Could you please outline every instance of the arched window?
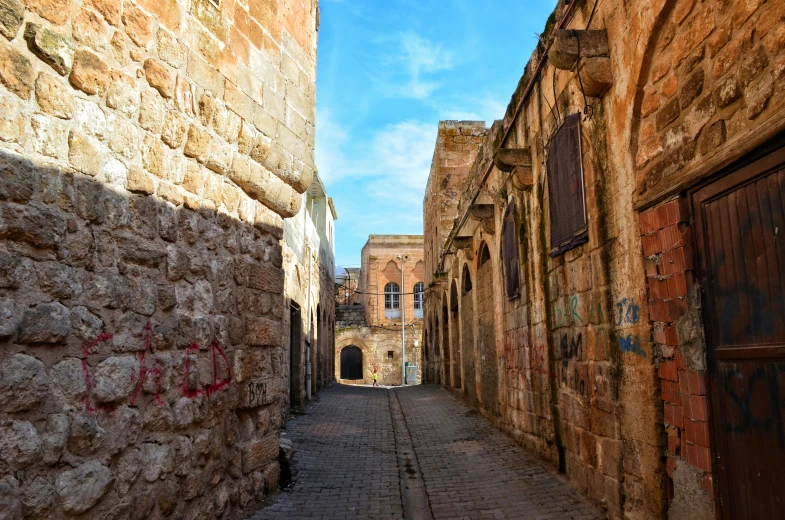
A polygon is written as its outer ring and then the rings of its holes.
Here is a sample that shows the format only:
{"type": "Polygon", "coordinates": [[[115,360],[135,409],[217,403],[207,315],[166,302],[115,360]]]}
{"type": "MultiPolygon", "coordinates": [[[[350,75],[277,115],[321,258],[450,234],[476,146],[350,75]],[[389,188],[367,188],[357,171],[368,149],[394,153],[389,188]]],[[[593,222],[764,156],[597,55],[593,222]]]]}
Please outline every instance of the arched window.
{"type": "Polygon", "coordinates": [[[414,318],[423,318],[424,297],[425,289],[424,283],[419,282],[415,284],[413,292],[414,296],[414,318]]]}
{"type": "Polygon", "coordinates": [[[400,286],[394,282],[390,282],[384,287],[385,309],[385,318],[392,319],[400,318],[400,286]]]}

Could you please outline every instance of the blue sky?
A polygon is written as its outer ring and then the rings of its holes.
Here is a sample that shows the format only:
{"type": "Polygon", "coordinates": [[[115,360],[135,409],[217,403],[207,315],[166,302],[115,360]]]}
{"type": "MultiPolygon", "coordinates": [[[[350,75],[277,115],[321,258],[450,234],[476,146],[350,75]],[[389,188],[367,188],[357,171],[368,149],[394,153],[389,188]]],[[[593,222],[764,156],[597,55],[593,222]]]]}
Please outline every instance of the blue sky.
{"type": "Polygon", "coordinates": [[[316,132],[316,163],[329,195],[333,197],[339,217],[336,223],[336,266],[359,266],[361,249],[370,234],[422,234],[422,203],[440,119],[463,119],[491,121],[501,118],[536,42],[535,32],[541,32],[556,2],[520,0],[321,0],[321,21],[318,46],[316,132]]]}

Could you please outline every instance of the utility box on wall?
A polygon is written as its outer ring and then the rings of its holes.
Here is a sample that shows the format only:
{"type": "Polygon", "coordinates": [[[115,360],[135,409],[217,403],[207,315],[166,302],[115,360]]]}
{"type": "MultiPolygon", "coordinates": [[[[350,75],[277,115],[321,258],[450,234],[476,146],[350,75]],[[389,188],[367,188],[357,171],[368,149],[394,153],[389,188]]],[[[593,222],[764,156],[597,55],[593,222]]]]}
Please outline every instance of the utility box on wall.
{"type": "Polygon", "coordinates": [[[405,371],[405,385],[416,384],[417,378],[417,367],[414,365],[407,365],[405,371]]]}

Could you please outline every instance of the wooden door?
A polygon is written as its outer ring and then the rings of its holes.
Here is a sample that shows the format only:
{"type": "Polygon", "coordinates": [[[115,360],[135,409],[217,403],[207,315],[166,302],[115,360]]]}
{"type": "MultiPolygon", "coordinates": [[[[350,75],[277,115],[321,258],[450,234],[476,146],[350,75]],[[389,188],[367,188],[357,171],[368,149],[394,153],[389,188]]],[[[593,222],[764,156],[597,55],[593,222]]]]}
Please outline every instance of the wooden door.
{"type": "Polygon", "coordinates": [[[785,149],[780,149],[695,192],[693,196],[703,307],[709,366],[709,394],[711,405],[713,438],[715,446],[713,468],[717,476],[719,508],[724,519],[742,520],[747,519],[765,520],[785,518],[785,149]]]}

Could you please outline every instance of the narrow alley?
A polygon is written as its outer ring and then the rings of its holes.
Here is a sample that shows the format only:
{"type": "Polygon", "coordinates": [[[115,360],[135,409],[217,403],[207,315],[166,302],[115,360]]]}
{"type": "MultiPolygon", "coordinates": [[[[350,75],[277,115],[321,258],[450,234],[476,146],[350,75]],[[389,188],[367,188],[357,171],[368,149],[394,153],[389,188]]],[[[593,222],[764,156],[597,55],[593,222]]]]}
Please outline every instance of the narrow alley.
{"type": "MultiPolygon", "coordinates": [[[[394,390],[356,386],[334,385],[321,393],[319,400],[287,424],[282,436],[292,440],[296,449],[293,462],[295,472],[293,486],[278,495],[250,520],[287,519],[400,519],[409,505],[402,496],[400,474],[396,447],[406,442],[401,436],[410,436],[419,470],[404,469],[416,488],[418,479],[424,482],[428,507],[412,518],[459,519],[506,518],[525,519],[587,519],[602,518],[599,512],[557,476],[467,406],[451,396],[447,391],[434,385],[423,385],[394,390]],[[395,423],[395,401],[400,403],[404,419],[400,429],[395,423]]],[[[417,500],[408,493],[408,500],[417,500]]]]}

